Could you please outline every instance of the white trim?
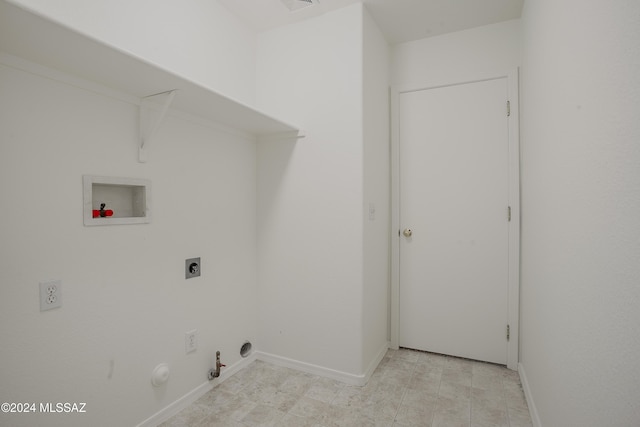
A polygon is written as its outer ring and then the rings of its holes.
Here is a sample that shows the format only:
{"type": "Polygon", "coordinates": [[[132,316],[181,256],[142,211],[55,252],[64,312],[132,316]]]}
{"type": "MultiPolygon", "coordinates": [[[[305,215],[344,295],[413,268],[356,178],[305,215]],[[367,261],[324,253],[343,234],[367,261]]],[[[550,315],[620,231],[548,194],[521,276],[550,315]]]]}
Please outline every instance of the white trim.
{"type": "Polygon", "coordinates": [[[511,207],[512,217],[509,228],[508,317],[507,321],[510,326],[511,337],[507,345],[507,367],[513,370],[518,369],[519,333],[519,278],[520,256],[520,224],[519,125],[518,68],[508,72],[478,76],[472,80],[455,82],[447,81],[439,81],[423,87],[415,88],[391,88],[391,235],[391,285],[390,348],[395,349],[399,347],[399,331],[400,245],[399,231],[401,226],[400,221],[400,206],[399,195],[400,191],[399,154],[400,139],[399,130],[399,112],[398,103],[400,94],[422,90],[506,78],[508,86],[508,96],[511,106],[511,114],[509,118],[509,203],[511,207]]]}
{"type": "Polygon", "coordinates": [[[476,73],[474,72],[465,77],[458,80],[451,80],[447,78],[440,80],[426,80],[424,84],[413,86],[395,87],[396,93],[406,93],[431,89],[447,87],[493,80],[509,77],[515,72],[517,73],[518,68],[516,68],[502,72],[476,73]]]}
{"type": "Polygon", "coordinates": [[[137,425],[137,427],[154,427],[167,420],[188,407],[214,387],[208,382],[202,384],[180,398],[164,408],[144,421],[137,425]]]}
{"type": "Polygon", "coordinates": [[[528,380],[525,371],[524,365],[520,362],[518,365],[518,370],[524,393],[528,406],[533,426],[534,427],[542,427],[542,424],[530,389],[528,380]]]}
{"type": "Polygon", "coordinates": [[[259,360],[277,365],[320,376],[337,380],[351,385],[364,386],[368,381],[380,362],[384,358],[389,347],[389,343],[385,343],[380,349],[376,357],[363,375],[355,375],[283,357],[263,352],[255,351],[249,356],[224,369],[218,379],[203,383],[194,389],[137,425],[137,427],[155,427],[188,407],[208,392],[254,361],[259,360]]]}
{"type": "Polygon", "coordinates": [[[390,347],[390,343],[386,342],[379,350],[377,355],[372,361],[368,367],[364,374],[364,383],[361,385],[366,385],[370,379],[376,369],[387,353],[387,352],[390,347]]]}
{"type": "Polygon", "coordinates": [[[366,375],[356,375],[300,361],[268,353],[260,352],[256,352],[257,359],[266,362],[271,363],[275,365],[293,369],[304,372],[336,380],[352,385],[362,386],[366,384],[366,375]]]}
{"type": "Polygon", "coordinates": [[[390,348],[396,350],[399,348],[399,329],[400,325],[399,314],[399,287],[400,273],[399,269],[400,263],[400,208],[399,210],[400,202],[399,198],[400,190],[399,167],[400,167],[399,156],[399,145],[400,140],[399,129],[399,96],[400,92],[394,88],[391,88],[390,98],[391,100],[391,163],[390,167],[391,171],[391,252],[391,274],[390,311],[390,348]]]}
{"type": "Polygon", "coordinates": [[[520,299],[519,295],[520,285],[520,167],[519,114],[519,72],[517,68],[507,73],[508,91],[508,96],[510,103],[510,114],[508,122],[509,132],[509,204],[511,208],[511,219],[509,223],[508,300],[508,320],[510,327],[510,339],[507,352],[507,368],[514,370],[518,370],[519,354],[519,315],[520,299]]]}
{"type": "Polygon", "coordinates": [[[212,381],[205,382],[167,406],[137,425],[137,427],[155,427],[187,408],[205,394],[248,365],[256,359],[255,353],[246,358],[242,359],[228,367],[224,368],[219,378],[212,381]]]}

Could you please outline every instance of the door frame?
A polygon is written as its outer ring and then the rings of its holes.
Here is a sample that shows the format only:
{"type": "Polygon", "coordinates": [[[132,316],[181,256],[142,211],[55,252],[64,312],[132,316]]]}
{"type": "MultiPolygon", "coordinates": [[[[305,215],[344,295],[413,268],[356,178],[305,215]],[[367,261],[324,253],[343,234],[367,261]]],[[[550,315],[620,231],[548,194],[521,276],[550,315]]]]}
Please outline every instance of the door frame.
{"type": "Polygon", "coordinates": [[[508,225],[508,281],[507,320],[510,330],[510,338],[507,344],[507,368],[517,370],[519,358],[519,308],[520,272],[520,184],[519,119],[519,69],[515,68],[506,72],[480,76],[470,80],[438,82],[419,87],[398,89],[392,86],[390,91],[391,111],[391,281],[390,304],[390,348],[399,349],[400,319],[400,228],[400,161],[399,154],[400,146],[399,123],[399,95],[406,93],[505,78],[507,79],[507,95],[510,102],[510,115],[508,121],[509,170],[508,195],[508,202],[511,209],[511,220],[508,225]]]}

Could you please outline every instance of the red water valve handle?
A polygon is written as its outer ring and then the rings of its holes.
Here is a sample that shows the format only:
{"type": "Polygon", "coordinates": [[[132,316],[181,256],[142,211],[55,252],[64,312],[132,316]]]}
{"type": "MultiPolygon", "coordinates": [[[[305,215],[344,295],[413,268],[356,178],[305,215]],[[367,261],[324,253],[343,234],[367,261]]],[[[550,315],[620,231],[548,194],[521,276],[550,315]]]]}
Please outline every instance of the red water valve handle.
{"type": "MultiPolygon", "coordinates": [[[[92,214],[93,218],[97,218],[101,216],[100,214],[100,210],[94,209],[92,212],[92,214]]],[[[105,214],[105,217],[108,217],[113,216],[113,210],[109,209],[108,210],[104,210],[105,214]]]]}

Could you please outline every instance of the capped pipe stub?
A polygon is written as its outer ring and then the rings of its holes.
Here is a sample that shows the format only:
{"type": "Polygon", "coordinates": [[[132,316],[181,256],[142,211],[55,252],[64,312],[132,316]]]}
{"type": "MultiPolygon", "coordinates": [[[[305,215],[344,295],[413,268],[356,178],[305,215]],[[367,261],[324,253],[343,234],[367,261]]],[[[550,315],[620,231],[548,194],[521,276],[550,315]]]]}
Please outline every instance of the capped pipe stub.
{"type": "Polygon", "coordinates": [[[163,363],[156,366],[153,371],[151,381],[154,387],[157,387],[167,382],[170,373],[168,364],[163,363]]]}

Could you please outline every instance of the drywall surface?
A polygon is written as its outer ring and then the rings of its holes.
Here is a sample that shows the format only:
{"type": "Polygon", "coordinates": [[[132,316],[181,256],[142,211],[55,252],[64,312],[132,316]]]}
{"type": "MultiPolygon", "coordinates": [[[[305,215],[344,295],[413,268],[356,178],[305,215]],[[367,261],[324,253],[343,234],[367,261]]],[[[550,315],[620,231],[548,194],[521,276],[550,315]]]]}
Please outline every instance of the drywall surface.
{"type": "Polygon", "coordinates": [[[523,13],[522,132],[522,219],[521,366],[526,374],[540,426],[613,426],[628,427],[640,425],[640,309],[640,152],[640,9],[638,1],[570,1],[538,0],[526,1],[523,13]]]}
{"type": "Polygon", "coordinates": [[[484,76],[491,76],[509,71],[519,66],[521,61],[520,20],[513,20],[505,22],[395,45],[392,49],[391,72],[391,84],[399,90],[414,89],[475,80],[484,76]]]}
{"type": "Polygon", "coordinates": [[[5,65],[0,65],[0,189],[2,210],[0,225],[0,361],[0,402],[85,403],[86,413],[0,414],[0,426],[133,426],[207,382],[206,375],[219,349],[228,365],[240,361],[239,350],[245,339],[256,341],[257,308],[256,209],[256,143],[220,132],[211,127],[169,114],[149,149],[149,163],[137,162],[138,108],[125,100],[105,96],[5,65]],[[151,224],[83,227],[83,194],[82,175],[144,178],[151,181],[151,224]],[[39,312],[39,282],[54,279],[62,280],[62,308],[39,312]],[[170,377],[166,384],[155,389],[150,382],[153,368],[160,363],[169,363],[170,377]],[[202,257],[202,277],[187,280],[184,276],[185,258],[202,257]],[[185,331],[198,330],[198,350],[185,355],[185,331]]]}
{"type": "Polygon", "coordinates": [[[260,308],[260,349],[266,353],[353,375],[362,374],[363,194],[363,151],[362,4],[356,4],[306,21],[259,34],[257,44],[257,106],[301,125],[308,135],[300,141],[279,141],[260,143],[258,147],[258,237],[260,308]]]}
{"type": "Polygon", "coordinates": [[[163,68],[245,103],[253,104],[255,100],[255,34],[245,26],[225,8],[216,1],[206,0],[141,0],[137,1],[121,0],[97,1],[73,0],[9,0],[14,3],[61,23],[75,30],[140,57],[163,68]]]}
{"type": "Polygon", "coordinates": [[[363,368],[368,369],[388,344],[389,266],[390,182],[389,168],[390,162],[389,127],[389,46],[365,7],[363,25],[364,37],[363,41],[364,83],[363,97],[364,115],[363,127],[364,183],[364,202],[363,211],[364,225],[363,248],[364,252],[363,269],[363,368]]]}

